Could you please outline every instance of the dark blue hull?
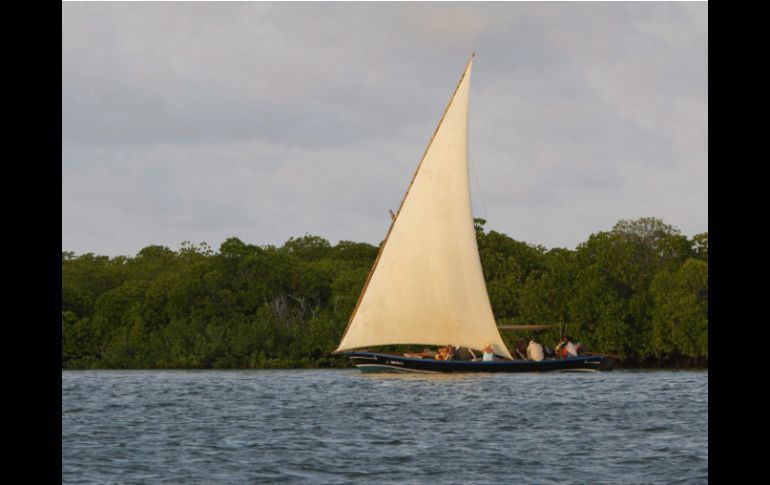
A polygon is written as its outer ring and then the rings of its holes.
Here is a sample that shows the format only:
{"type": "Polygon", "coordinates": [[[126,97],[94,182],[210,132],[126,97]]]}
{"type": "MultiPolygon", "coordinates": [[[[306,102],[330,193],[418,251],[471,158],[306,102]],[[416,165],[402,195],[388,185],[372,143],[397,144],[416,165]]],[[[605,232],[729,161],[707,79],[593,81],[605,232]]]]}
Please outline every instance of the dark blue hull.
{"type": "Polygon", "coordinates": [[[426,358],[411,358],[398,355],[366,352],[344,352],[360,370],[367,372],[461,372],[540,372],[563,371],[597,371],[602,365],[604,358],[600,356],[585,356],[560,359],[548,359],[537,362],[528,360],[505,360],[489,362],[456,360],[445,361],[426,358]]]}

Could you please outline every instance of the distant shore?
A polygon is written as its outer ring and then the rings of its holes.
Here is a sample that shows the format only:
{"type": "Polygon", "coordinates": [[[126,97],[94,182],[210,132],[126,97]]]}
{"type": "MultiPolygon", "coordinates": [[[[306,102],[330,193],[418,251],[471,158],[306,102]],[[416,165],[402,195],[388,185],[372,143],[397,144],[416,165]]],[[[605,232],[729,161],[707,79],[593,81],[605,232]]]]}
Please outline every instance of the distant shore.
{"type": "MultiPolygon", "coordinates": [[[[346,360],[329,355],[339,344],[379,249],[371,244],[342,241],[334,245],[319,236],[306,235],[288,240],[282,247],[252,245],[235,238],[226,239],[216,251],[206,244],[183,243],[177,252],[162,246],[147,246],[134,257],[113,257],[62,252],[61,325],[63,369],[189,368],[200,369],[243,368],[321,368],[348,367],[346,360]]],[[[500,332],[504,343],[511,349],[517,339],[536,337],[538,341],[552,345],[559,341],[563,331],[592,352],[620,356],[622,368],[708,368],[708,233],[688,237],[658,219],[644,218],[632,221],[619,221],[611,230],[593,234],[574,250],[542,247],[515,240],[502,233],[485,230],[485,220],[475,219],[476,238],[491,310],[498,326],[546,325],[546,331],[500,332]]]]}
{"type": "MultiPolygon", "coordinates": [[[[355,367],[346,360],[341,360],[331,365],[293,365],[289,363],[277,364],[273,366],[259,367],[173,367],[133,368],[127,367],[105,368],[98,367],[90,368],[62,368],[63,371],[76,370],[266,370],[289,369],[355,369],[355,367]]],[[[612,366],[610,370],[708,370],[708,361],[704,361],[695,359],[682,359],[674,361],[657,363],[653,362],[633,363],[617,362],[612,366]]]]}

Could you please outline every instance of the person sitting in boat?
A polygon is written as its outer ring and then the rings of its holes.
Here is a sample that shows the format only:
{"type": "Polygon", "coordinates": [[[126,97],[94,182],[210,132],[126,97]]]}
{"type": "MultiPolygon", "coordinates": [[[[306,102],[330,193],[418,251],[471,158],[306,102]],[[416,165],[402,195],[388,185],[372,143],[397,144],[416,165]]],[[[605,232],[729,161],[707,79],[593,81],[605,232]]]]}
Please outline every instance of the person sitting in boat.
{"type": "Polygon", "coordinates": [[[451,344],[445,347],[439,348],[435,357],[438,360],[454,360],[454,349],[451,344]]]}
{"type": "Polygon", "coordinates": [[[564,348],[565,350],[565,357],[577,357],[578,355],[577,349],[576,345],[572,342],[568,340],[567,343],[564,348]]]}
{"type": "Polygon", "coordinates": [[[459,360],[471,360],[475,357],[470,349],[469,349],[465,347],[457,347],[455,351],[455,358],[459,360]]]}
{"type": "Polygon", "coordinates": [[[558,359],[563,358],[564,351],[564,347],[565,347],[568,340],[566,335],[562,335],[562,336],[560,340],[557,344],[554,349],[555,357],[558,359]]]}
{"type": "Polygon", "coordinates": [[[527,348],[525,340],[523,338],[519,338],[516,343],[512,353],[513,358],[517,360],[527,360],[527,348]]]}
{"type": "Polygon", "coordinates": [[[450,344],[450,345],[447,346],[447,351],[446,355],[445,360],[455,360],[457,357],[457,351],[455,347],[450,344]]]}
{"type": "Polygon", "coordinates": [[[438,348],[435,354],[434,358],[437,360],[445,360],[445,357],[447,353],[447,349],[444,347],[440,348],[438,348]]]}
{"type": "Polygon", "coordinates": [[[578,356],[576,345],[570,341],[566,335],[564,335],[559,343],[556,348],[557,355],[561,358],[576,357],[578,356]]]}
{"type": "Polygon", "coordinates": [[[527,348],[527,358],[531,360],[538,361],[542,361],[544,358],[544,354],[543,349],[541,345],[535,341],[534,337],[530,339],[529,344],[527,348]]]}
{"type": "Polygon", "coordinates": [[[494,361],[494,351],[491,345],[492,344],[487,343],[482,350],[483,352],[483,361],[494,361]]]}

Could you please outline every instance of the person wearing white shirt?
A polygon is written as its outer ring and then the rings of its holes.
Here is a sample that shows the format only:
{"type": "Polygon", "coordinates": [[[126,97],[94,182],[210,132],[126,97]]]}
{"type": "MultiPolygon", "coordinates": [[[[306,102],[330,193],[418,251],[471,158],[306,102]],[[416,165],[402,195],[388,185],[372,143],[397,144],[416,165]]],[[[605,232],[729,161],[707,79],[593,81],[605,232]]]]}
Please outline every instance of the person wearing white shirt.
{"type": "Polygon", "coordinates": [[[494,361],[494,352],[492,347],[488,342],[483,349],[483,361],[494,361]]]}
{"type": "Polygon", "coordinates": [[[531,360],[538,361],[542,361],[544,358],[544,354],[542,346],[533,339],[531,339],[527,348],[527,358],[531,360]]]}
{"type": "Polygon", "coordinates": [[[562,358],[577,357],[578,353],[576,345],[570,341],[565,334],[557,345],[555,349],[557,354],[557,358],[562,358]]]}

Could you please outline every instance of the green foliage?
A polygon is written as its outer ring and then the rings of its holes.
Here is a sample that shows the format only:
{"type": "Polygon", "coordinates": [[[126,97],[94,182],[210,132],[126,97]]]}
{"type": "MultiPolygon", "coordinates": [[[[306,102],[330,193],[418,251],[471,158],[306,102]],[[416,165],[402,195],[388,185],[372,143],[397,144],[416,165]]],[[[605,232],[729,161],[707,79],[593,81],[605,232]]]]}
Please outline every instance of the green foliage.
{"type": "Polygon", "coordinates": [[[521,300],[522,292],[530,275],[542,271],[545,267],[545,249],[540,246],[533,246],[526,243],[513,240],[504,234],[493,231],[487,233],[483,232],[484,219],[475,219],[477,242],[487,289],[494,314],[497,319],[515,321],[521,316],[521,300]]]}
{"type": "Polygon", "coordinates": [[[652,285],[652,292],[655,303],[652,322],[652,335],[656,357],[667,359],[680,357],[702,359],[708,359],[708,263],[695,258],[687,260],[681,267],[673,271],[663,271],[657,275],[652,285]]]}
{"type": "Polygon", "coordinates": [[[89,254],[80,256],[62,252],[62,368],[241,368],[345,365],[344,359],[329,355],[336,346],[377,252],[377,248],[367,244],[344,241],[333,247],[325,239],[307,235],[301,238],[292,238],[281,248],[248,245],[236,238],[226,239],[215,254],[205,243],[195,245],[185,242],[177,253],[161,246],[148,246],[132,258],[111,258],[89,254]]]}
{"type": "MultiPolygon", "coordinates": [[[[62,368],[239,368],[348,366],[346,360],[332,355],[352,313],[379,248],[368,244],[343,241],[333,246],[323,238],[307,235],[289,239],[282,247],[257,247],[229,237],[215,253],[207,244],[183,243],[177,252],[161,246],[147,246],[134,257],[114,257],[62,252],[62,368]]],[[[658,219],[646,218],[635,221],[619,221],[611,231],[593,234],[574,250],[529,245],[494,231],[485,232],[483,219],[474,220],[481,261],[493,312],[500,323],[556,323],[561,327],[537,335],[543,342],[555,344],[562,328],[591,351],[619,354],[629,363],[675,363],[687,358],[707,364],[708,354],[707,302],[708,234],[698,234],[691,240],[658,219]]],[[[517,336],[505,335],[509,342],[517,336]]]]}

